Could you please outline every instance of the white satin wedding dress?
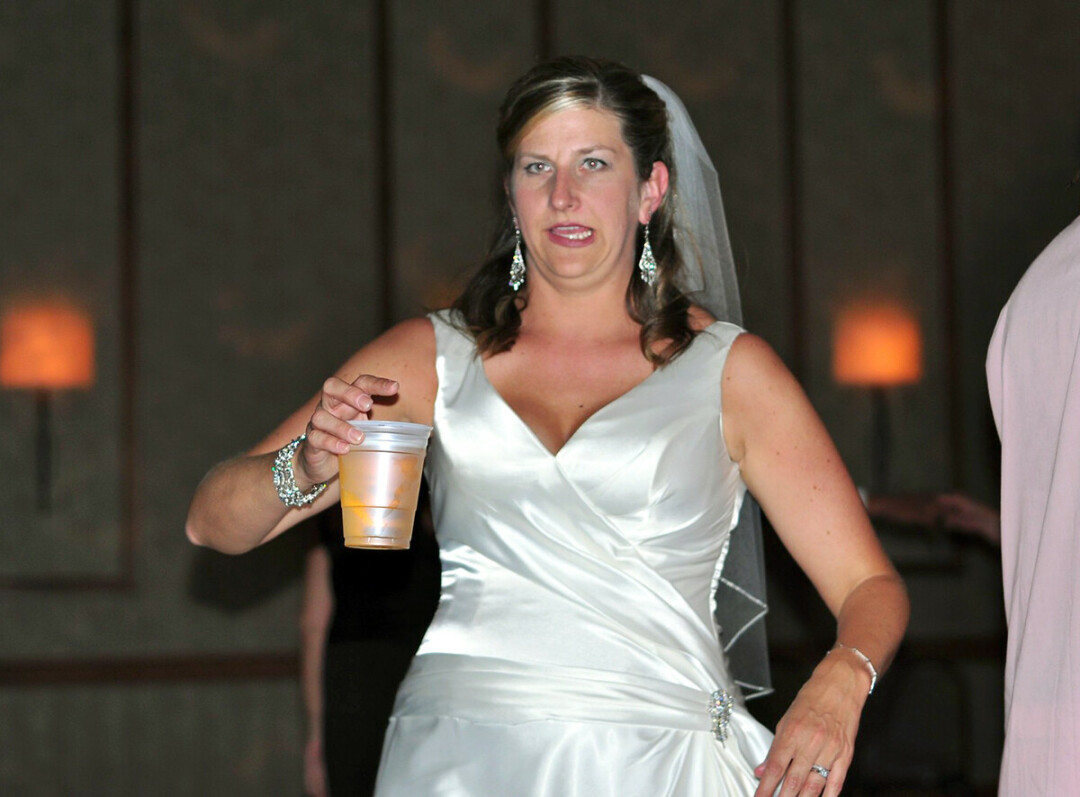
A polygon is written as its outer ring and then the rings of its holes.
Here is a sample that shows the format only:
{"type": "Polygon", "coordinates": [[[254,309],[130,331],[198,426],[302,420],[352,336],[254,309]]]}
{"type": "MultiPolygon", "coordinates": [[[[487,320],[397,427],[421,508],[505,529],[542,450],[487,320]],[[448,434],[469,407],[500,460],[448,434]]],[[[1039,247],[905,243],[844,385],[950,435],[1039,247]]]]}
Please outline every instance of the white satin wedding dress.
{"type": "Polygon", "coordinates": [[[772,735],[747,713],[719,645],[711,598],[746,488],[723,443],[721,409],[721,370],[739,328],[719,321],[700,334],[679,358],[592,415],[554,456],[489,384],[472,340],[451,325],[445,312],[432,315],[437,341],[438,390],[427,469],[442,563],[442,595],[435,618],[401,687],[386,736],[376,794],[382,797],[445,795],[476,797],[631,797],[751,795],[757,786],[752,767],[764,760],[772,735]],[[735,696],[727,740],[720,742],[711,730],[709,695],[722,688],[735,696]]]}

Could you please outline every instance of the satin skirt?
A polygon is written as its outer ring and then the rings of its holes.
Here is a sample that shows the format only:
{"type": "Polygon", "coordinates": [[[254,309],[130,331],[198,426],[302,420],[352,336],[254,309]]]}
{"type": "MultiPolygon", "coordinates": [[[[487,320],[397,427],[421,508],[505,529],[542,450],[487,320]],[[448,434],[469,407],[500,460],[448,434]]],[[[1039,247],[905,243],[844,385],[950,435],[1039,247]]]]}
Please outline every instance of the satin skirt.
{"type": "Polygon", "coordinates": [[[503,661],[455,660],[459,657],[433,655],[417,659],[400,695],[384,742],[377,797],[535,795],[539,797],[629,797],[752,795],[758,784],[751,768],[764,760],[773,736],[738,704],[732,714],[730,736],[722,743],[712,733],[707,709],[708,695],[693,689],[629,675],[561,668],[547,672],[503,661]]]}

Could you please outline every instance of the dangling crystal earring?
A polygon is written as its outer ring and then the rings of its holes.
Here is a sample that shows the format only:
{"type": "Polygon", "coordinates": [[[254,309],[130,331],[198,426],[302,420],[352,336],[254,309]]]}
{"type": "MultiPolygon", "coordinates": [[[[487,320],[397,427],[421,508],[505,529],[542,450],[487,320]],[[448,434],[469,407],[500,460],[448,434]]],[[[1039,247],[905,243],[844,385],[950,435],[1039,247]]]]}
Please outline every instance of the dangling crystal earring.
{"type": "Polygon", "coordinates": [[[514,222],[514,228],[516,243],[512,261],[509,272],[509,285],[515,292],[519,290],[524,283],[526,270],[521,248],[522,237],[515,217],[514,222]]]}
{"type": "Polygon", "coordinates": [[[657,264],[652,252],[649,240],[649,224],[646,222],[644,233],[644,242],[642,251],[638,265],[640,279],[651,287],[655,284],[657,277],[657,264]]]}

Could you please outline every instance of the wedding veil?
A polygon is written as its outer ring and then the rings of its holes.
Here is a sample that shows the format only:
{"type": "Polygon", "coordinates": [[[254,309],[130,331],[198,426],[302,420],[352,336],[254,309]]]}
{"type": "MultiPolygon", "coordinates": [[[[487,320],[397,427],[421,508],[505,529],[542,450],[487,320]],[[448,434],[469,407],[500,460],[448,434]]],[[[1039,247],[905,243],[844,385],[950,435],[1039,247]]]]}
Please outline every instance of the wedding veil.
{"type": "MultiPolygon", "coordinates": [[[[716,319],[742,325],[742,314],[734,262],[725,219],[717,173],[683,103],[669,87],[654,78],[643,75],[643,80],[667,106],[674,155],[676,180],[674,202],[675,241],[683,264],[676,283],[692,301],[710,312],[716,319]]],[[[764,618],[767,612],[760,508],[748,491],[714,579],[713,608],[720,630],[720,640],[736,680],[748,700],[772,692],[764,618]]]]}

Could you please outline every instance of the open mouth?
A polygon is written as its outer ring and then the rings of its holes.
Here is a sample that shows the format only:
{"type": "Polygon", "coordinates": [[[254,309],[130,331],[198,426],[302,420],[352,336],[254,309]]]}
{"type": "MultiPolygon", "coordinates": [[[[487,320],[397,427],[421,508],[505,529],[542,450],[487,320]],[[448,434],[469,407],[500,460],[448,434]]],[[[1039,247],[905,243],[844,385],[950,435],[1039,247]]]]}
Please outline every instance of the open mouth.
{"type": "Polygon", "coordinates": [[[554,237],[568,241],[579,242],[583,242],[589,240],[593,235],[594,231],[590,228],[578,225],[562,225],[549,228],[549,233],[554,237]]]}

